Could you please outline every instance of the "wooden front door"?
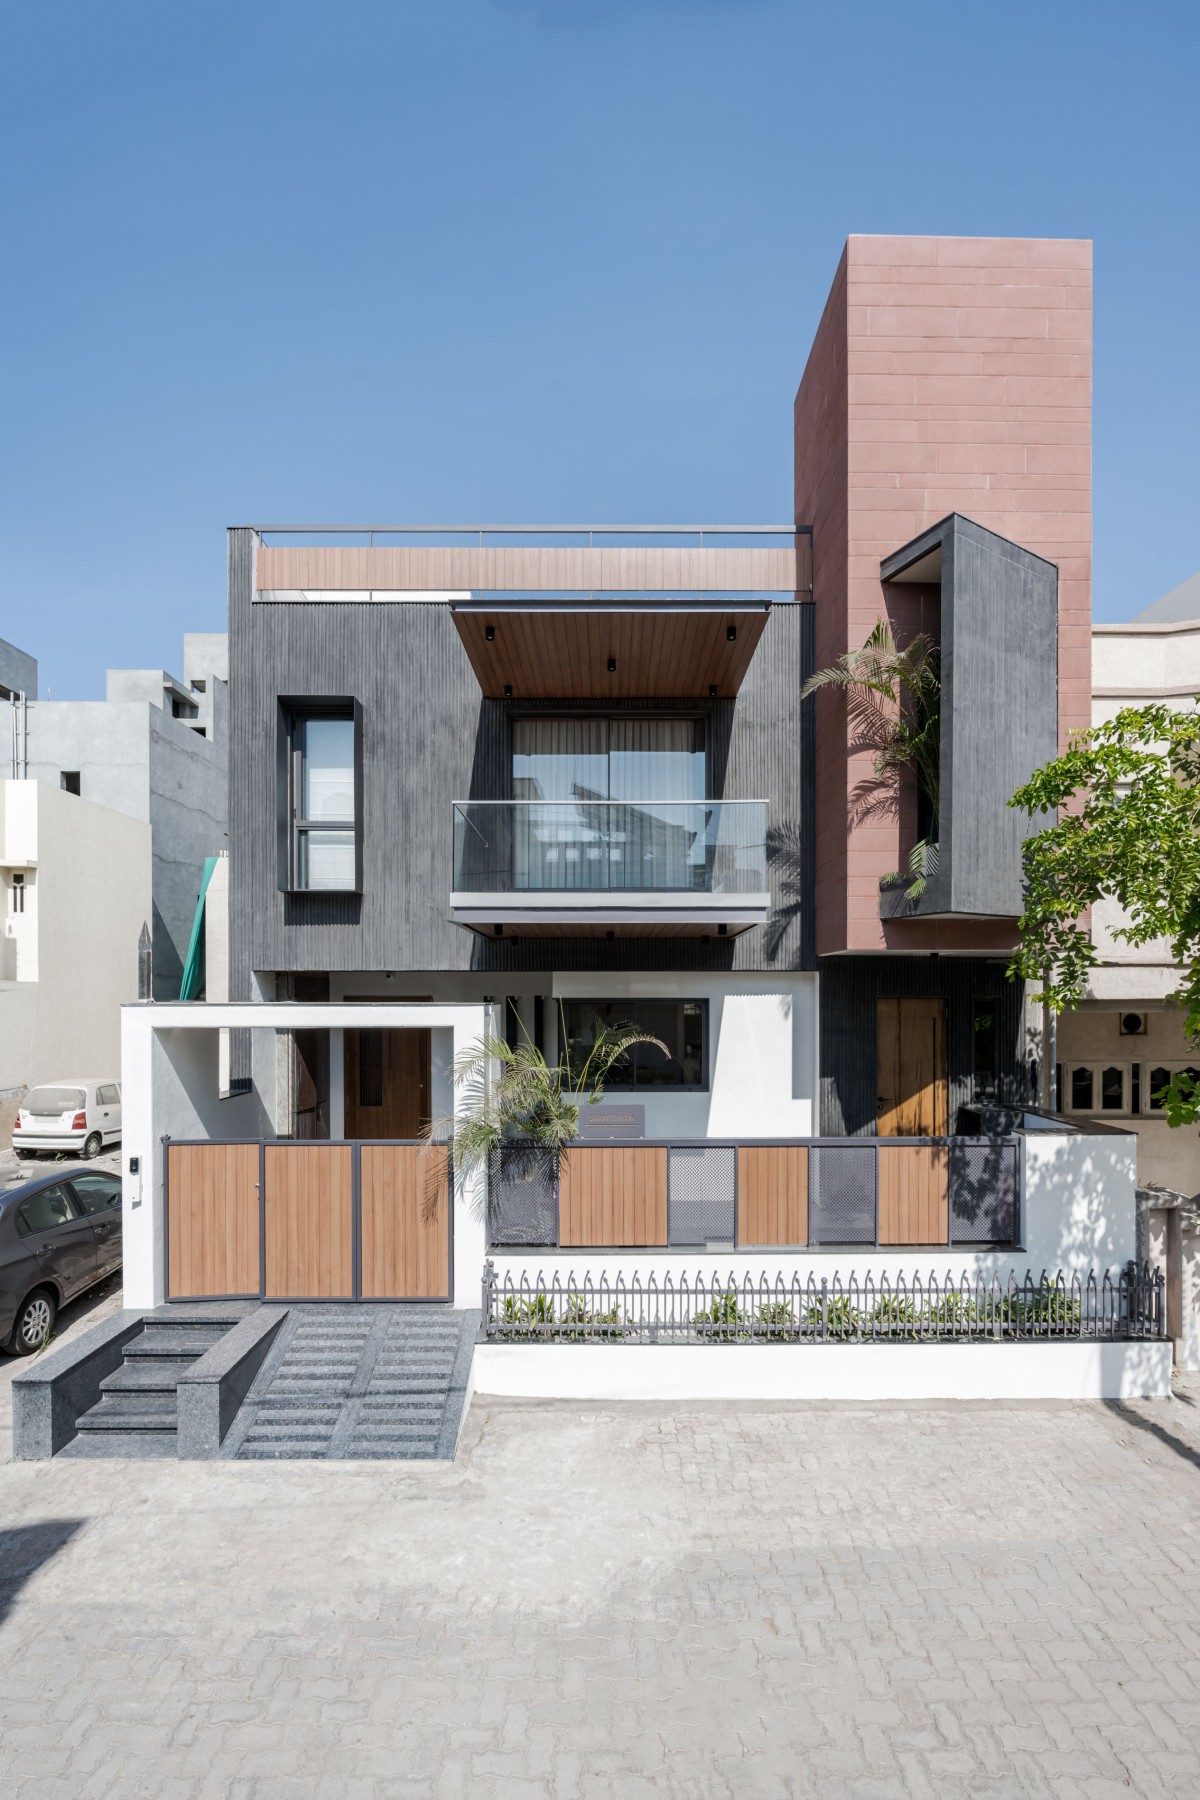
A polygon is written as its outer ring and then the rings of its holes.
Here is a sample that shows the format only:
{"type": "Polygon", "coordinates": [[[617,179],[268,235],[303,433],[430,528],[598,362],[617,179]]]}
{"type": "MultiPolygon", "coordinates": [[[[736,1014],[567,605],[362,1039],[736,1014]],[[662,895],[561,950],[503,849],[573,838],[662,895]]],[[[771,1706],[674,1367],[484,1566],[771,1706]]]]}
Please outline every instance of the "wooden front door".
{"type": "Polygon", "coordinates": [[[344,1135],[348,1138],[387,1139],[417,1139],[430,1121],[431,1037],[429,1029],[347,1029],[344,1034],[344,1135]]]}
{"type": "Polygon", "coordinates": [[[897,1136],[935,1137],[948,1135],[948,1084],[945,1000],[916,998],[880,998],[877,1003],[877,1134],[882,1137],[897,1136]]]}

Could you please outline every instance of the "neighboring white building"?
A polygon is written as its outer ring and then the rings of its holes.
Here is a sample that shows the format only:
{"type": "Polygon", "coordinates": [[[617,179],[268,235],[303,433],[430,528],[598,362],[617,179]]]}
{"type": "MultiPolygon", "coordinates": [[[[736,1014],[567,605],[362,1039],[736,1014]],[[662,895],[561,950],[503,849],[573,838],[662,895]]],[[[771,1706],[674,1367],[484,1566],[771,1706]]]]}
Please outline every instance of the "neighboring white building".
{"type": "MultiPolygon", "coordinates": [[[[1103,961],[1092,975],[1085,1001],[1076,1012],[1064,1014],[1058,1023],[1059,1107],[1067,1116],[1119,1123],[1138,1132],[1138,1178],[1190,1195],[1200,1191],[1200,1136],[1194,1128],[1171,1130],[1153,1096],[1175,1069],[1200,1066],[1200,1048],[1186,1040],[1181,1010],[1169,999],[1180,983],[1166,940],[1134,947],[1113,935],[1123,916],[1117,904],[1106,900],[1092,910],[1092,935],[1103,961]]],[[[1181,711],[1191,708],[1200,692],[1200,572],[1127,623],[1093,626],[1093,724],[1112,719],[1121,708],[1163,702],[1181,711]]]]}
{"type": "Polygon", "coordinates": [[[120,1006],[138,996],[138,943],[151,915],[151,826],[38,781],[1,779],[0,798],[0,1098],[78,1070],[99,1077],[118,1075],[120,1066],[120,1006]]]}
{"type": "Polygon", "coordinates": [[[37,662],[0,645],[0,704],[8,689],[10,705],[0,705],[0,773],[30,778],[148,824],[153,832],[153,905],[150,919],[153,953],[153,995],[159,999],[178,997],[205,859],[227,848],[227,751],[228,651],[225,633],[185,635],[183,681],[162,670],[107,670],[104,701],[54,701],[37,698],[37,662]],[[13,677],[6,683],[3,669],[12,663],[13,677]]]}

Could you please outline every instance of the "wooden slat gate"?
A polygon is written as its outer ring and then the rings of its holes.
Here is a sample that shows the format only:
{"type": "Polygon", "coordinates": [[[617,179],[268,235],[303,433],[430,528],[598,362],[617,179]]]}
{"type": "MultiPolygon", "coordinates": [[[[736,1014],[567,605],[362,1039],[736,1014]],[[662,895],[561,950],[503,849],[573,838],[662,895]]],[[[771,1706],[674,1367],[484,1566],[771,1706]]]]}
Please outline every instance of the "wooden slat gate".
{"type": "Polygon", "coordinates": [[[453,1190],[448,1147],[421,1143],[167,1142],[164,1163],[165,1262],[167,1299],[260,1298],[266,1300],[452,1300],[453,1190]]]}

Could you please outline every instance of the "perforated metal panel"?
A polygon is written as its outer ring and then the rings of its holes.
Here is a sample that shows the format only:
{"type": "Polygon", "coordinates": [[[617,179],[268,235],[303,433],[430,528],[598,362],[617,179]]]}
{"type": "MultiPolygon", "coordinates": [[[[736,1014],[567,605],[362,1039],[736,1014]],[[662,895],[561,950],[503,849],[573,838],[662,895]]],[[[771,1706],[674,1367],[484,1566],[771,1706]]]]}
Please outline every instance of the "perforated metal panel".
{"type": "Polygon", "coordinates": [[[531,1150],[516,1144],[504,1146],[492,1156],[489,1171],[489,1242],[496,1246],[555,1246],[558,1238],[558,1165],[556,1153],[540,1147],[531,1150]]]}
{"type": "Polygon", "coordinates": [[[874,1244],[876,1237],[876,1153],[873,1145],[856,1146],[816,1146],[810,1156],[810,1242],[815,1245],[874,1244]]]}
{"type": "Polygon", "coordinates": [[[950,1242],[957,1244],[1009,1244],[1017,1241],[1019,1224],[1018,1145],[981,1141],[971,1143],[957,1142],[951,1145],[949,1158],[950,1242]]]}
{"type": "Polygon", "coordinates": [[[732,1244],[735,1230],[737,1152],[734,1147],[672,1147],[668,1154],[668,1241],[670,1245],[732,1244]]]}

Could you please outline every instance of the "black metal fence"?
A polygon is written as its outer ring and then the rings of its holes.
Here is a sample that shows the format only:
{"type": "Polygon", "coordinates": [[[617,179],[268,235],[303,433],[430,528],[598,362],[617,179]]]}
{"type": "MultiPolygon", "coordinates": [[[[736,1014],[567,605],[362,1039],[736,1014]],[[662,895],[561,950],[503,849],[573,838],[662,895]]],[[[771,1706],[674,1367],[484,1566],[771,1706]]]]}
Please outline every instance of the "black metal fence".
{"type": "MultiPolygon", "coordinates": [[[[805,1247],[877,1246],[879,1239],[879,1151],[882,1146],[946,1145],[949,1236],[950,1245],[1010,1247],[1021,1242],[1021,1163],[1019,1138],[753,1140],[755,1144],[804,1145],[808,1151],[808,1235],[805,1247]]],[[[667,1248],[686,1249],[735,1247],[739,1242],[738,1140],[647,1140],[667,1150],[667,1248]]],[[[488,1174],[488,1243],[493,1248],[557,1248],[560,1243],[560,1172],[556,1151],[516,1141],[501,1145],[491,1158],[488,1174]]],[[[570,1147],[575,1157],[613,1146],[579,1141],[570,1147]]]]}
{"type": "Polygon", "coordinates": [[[485,1263],[482,1288],[483,1330],[487,1341],[631,1344],[1162,1340],[1166,1335],[1164,1277],[1158,1270],[1130,1265],[1118,1272],[991,1277],[839,1275],[829,1277],[771,1274],[604,1276],[566,1274],[531,1279],[498,1272],[490,1260],[485,1263]]]}

